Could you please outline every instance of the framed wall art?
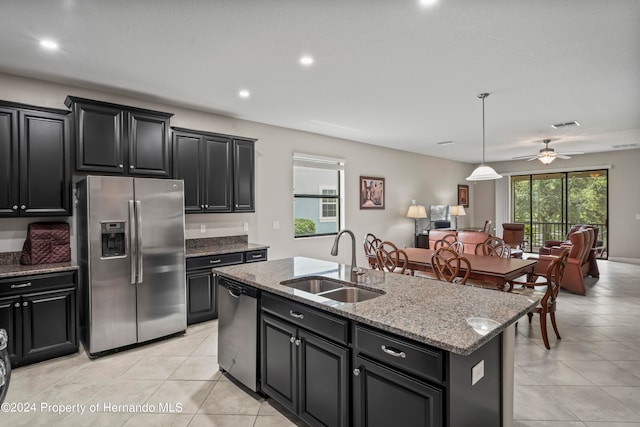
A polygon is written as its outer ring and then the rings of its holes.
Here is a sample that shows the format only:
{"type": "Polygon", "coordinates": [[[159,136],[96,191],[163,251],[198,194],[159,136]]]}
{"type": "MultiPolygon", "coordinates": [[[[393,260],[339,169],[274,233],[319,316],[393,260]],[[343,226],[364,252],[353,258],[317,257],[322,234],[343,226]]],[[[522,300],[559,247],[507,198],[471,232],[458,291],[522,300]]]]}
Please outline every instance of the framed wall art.
{"type": "Polygon", "coordinates": [[[465,209],[469,207],[469,186],[467,185],[458,185],[458,205],[462,205],[465,209]]]}
{"type": "Polygon", "coordinates": [[[378,177],[374,177],[360,176],[360,209],[385,209],[385,197],[384,193],[385,179],[378,177]]]}

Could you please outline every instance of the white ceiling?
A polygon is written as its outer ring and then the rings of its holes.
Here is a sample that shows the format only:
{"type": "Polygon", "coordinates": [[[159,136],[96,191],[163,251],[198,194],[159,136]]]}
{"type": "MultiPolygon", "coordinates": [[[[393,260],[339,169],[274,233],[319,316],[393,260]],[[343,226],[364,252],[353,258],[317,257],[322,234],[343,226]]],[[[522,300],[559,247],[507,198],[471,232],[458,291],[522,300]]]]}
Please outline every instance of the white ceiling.
{"type": "Polygon", "coordinates": [[[535,153],[543,147],[541,140],[550,137],[555,151],[610,151],[614,145],[640,144],[640,0],[441,0],[433,7],[422,7],[418,0],[110,0],[0,0],[0,71],[116,92],[218,113],[239,118],[477,164],[482,160],[482,102],[476,94],[489,91],[486,101],[486,158],[489,163],[535,153]],[[61,44],[58,52],[44,51],[37,42],[45,36],[61,44]],[[549,125],[576,120],[581,126],[555,131],[549,125]],[[303,68],[297,61],[303,53],[315,57],[315,65],[303,68]],[[252,92],[250,99],[240,99],[237,92],[244,87],[252,92]],[[456,144],[441,146],[435,143],[450,140],[456,144]]]}

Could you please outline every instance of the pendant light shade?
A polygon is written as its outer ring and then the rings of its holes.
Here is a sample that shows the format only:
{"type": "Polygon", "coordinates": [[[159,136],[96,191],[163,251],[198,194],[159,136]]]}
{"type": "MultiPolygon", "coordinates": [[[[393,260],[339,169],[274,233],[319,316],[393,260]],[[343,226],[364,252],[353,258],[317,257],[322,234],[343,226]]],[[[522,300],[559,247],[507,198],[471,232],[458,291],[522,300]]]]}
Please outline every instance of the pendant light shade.
{"type": "Polygon", "coordinates": [[[483,129],[483,134],[482,163],[473,171],[471,175],[466,178],[466,180],[471,181],[493,180],[497,179],[502,178],[502,175],[498,174],[494,169],[489,166],[485,165],[485,124],[484,101],[487,96],[489,96],[489,93],[481,93],[476,96],[482,99],[482,109],[483,113],[482,117],[483,129]]]}

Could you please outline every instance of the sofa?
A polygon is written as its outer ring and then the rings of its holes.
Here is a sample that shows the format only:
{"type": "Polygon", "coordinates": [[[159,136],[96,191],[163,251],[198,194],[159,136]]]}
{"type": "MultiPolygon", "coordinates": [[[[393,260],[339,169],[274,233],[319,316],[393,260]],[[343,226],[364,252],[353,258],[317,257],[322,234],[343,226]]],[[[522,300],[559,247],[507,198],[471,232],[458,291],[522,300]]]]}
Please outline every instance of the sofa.
{"type": "Polygon", "coordinates": [[[579,295],[585,295],[586,291],[584,280],[584,275],[590,275],[593,277],[598,277],[597,265],[594,258],[595,272],[590,260],[594,254],[593,245],[596,239],[596,232],[593,227],[584,227],[569,233],[567,241],[563,242],[558,246],[553,246],[549,248],[549,254],[540,254],[535,270],[535,274],[545,274],[548,266],[561,252],[565,247],[570,249],[564,276],[561,282],[561,287],[579,295]]]}
{"type": "Polygon", "coordinates": [[[444,230],[436,229],[429,231],[429,248],[434,249],[435,242],[442,239],[447,235],[454,235],[458,241],[462,243],[464,248],[464,253],[474,254],[476,246],[482,243],[492,235],[490,233],[478,231],[468,231],[444,230]]]}

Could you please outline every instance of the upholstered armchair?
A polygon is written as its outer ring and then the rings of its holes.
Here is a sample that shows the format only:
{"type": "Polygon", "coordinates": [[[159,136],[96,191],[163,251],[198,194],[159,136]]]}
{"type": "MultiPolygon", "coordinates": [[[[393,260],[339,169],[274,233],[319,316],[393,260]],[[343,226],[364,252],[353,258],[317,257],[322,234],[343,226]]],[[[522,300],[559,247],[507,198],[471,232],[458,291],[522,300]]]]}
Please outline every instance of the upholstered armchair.
{"type": "Polygon", "coordinates": [[[584,283],[584,276],[588,274],[593,277],[597,277],[591,269],[590,256],[593,256],[593,244],[596,238],[596,231],[592,228],[583,228],[569,234],[567,242],[563,242],[558,246],[550,248],[550,255],[540,255],[538,262],[535,268],[535,273],[543,275],[545,274],[549,265],[565,248],[569,248],[566,270],[561,282],[561,287],[577,294],[586,295],[586,289],[584,283]]]}
{"type": "Polygon", "coordinates": [[[594,237],[591,243],[590,249],[588,252],[588,261],[589,263],[586,275],[587,274],[593,277],[599,277],[599,271],[596,259],[596,253],[595,249],[598,244],[598,238],[599,228],[589,225],[579,224],[573,226],[569,231],[565,241],[551,240],[547,240],[544,242],[544,246],[539,249],[539,254],[544,255],[557,254],[561,251],[560,247],[571,245],[571,241],[570,238],[573,233],[585,229],[593,229],[594,237]]]}
{"type": "Polygon", "coordinates": [[[458,236],[457,235],[457,231],[453,230],[452,230],[431,229],[428,236],[429,238],[429,248],[431,249],[435,249],[434,245],[436,241],[442,240],[445,236],[450,235],[458,236]]]}

